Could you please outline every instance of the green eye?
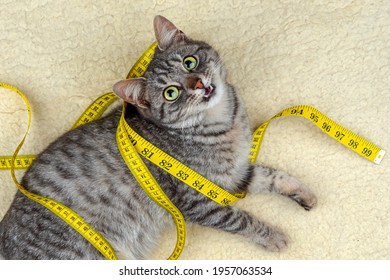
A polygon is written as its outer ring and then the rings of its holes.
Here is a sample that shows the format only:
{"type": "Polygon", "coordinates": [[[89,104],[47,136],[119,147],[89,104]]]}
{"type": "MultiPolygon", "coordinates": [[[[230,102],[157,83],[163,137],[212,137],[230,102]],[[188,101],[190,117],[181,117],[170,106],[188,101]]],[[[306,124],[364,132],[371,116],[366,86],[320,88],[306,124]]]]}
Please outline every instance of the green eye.
{"type": "Polygon", "coordinates": [[[175,86],[170,86],[166,88],[163,93],[164,94],[164,98],[168,101],[175,101],[179,96],[179,89],[175,86]]]}
{"type": "Polygon", "coordinates": [[[185,69],[190,71],[191,70],[195,69],[196,68],[198,64],[198,60],[193,56],[189,56],[185,57],[183,61],[183,65],[185,69]]]}

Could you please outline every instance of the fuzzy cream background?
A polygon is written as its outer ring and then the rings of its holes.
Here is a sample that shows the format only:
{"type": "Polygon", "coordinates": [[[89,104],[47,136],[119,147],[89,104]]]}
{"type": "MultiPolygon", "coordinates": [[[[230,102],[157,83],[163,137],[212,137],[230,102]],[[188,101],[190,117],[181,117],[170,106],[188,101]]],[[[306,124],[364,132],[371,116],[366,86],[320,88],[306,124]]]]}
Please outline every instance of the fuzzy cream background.
{"type": "MultiPolygon", "coordinates": [[[[59,135],[68,130],[86,106],[99,95],[109,90],[114,82],[124,77],[138,57],[154,39],[152,21],[155,14],[161,14],[172,20],[179,28],[194,38],[208,41],[221,53],[229,72],[229,80],[234,84],[246,103],[254,128],[284,108],[299,104],[312,105],[343,125],[390,152],[390,1],[337,0],[319,1],[237,1],[233,0],[203,1],[158,0],[150,1],[126,1],[0,0],[0,80],[18,86],[30,100],[33,112],[32,128],[21,153],[38,153],[59,135]]],[[[308,213],[288,199],[275,195],[262,195],[249,197],[237,203],[238,207],[249,210],[260,218],[282,228],[291,240],[288,250],[280,253],[270,253],[238,236],[194,226],[188,228],[188,243],[180,259],[390,259],[390,154],[378,166],[362,158],[326,136],[309,122],[299,118],[286,118],[273,121],[265,137],[259,162],[291,173],[309,185],[318,197],[318,206],[308,213]]],[[[0,89],[0,155],[11,154],[27,126],[22,100],[10,91],[0,89]]],[[[0,171],[0,218],[9,206],[15,190],[8,171],[0,171]]],[[[153,258],[165,258],[170,254],[175,238],[175,230],[170,230],[162,239],[162,245],[153,258]]]]}

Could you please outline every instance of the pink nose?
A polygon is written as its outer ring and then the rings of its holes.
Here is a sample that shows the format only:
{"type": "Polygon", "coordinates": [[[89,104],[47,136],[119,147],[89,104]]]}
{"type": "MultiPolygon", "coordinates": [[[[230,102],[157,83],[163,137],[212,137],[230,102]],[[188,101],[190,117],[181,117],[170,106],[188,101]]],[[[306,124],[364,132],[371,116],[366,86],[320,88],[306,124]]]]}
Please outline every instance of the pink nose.
{"type": "Polygon", "coordinates": [[[204,88],[204,86],[201,80],[202,79],[198,79],[196,82],[194,89],[197,90],[195,89],[200,89],[204,88]]]}

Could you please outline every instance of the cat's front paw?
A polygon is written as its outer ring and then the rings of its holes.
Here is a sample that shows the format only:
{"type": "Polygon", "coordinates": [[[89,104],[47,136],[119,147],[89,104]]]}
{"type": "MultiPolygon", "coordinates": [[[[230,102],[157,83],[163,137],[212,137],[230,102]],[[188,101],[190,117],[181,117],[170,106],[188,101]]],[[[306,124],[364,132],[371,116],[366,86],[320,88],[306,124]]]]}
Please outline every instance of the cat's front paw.
{"type": "Polygon", "coordinates": [[[310,191],[309,192],[303,193],[298,193],[290,194],[289,197],[295,201],[306,210],[309,211],[317,204],[317,199],[315,195],[310,191]]]}
{"type": "Polygon", "coordinates": [[[260,243],[266,250],[274,252],[278,252],[283,250],[287,247],[288,243],[288,239],[286,235],[280,231],[276,229],[273,229],[269,228],[268,231],[268,236],[260,241],[260,243]]]}
{"type": "Polygon", "coordinates": [[[287,196],[295,201],[300,205],[306,210],[311,210],[317,203],[317,199],[314,193],[304,184],[300,181],[293,177],[288,175],[284,175],[279,177],[276,181],[277,185],[281,194],[287,196]]]}

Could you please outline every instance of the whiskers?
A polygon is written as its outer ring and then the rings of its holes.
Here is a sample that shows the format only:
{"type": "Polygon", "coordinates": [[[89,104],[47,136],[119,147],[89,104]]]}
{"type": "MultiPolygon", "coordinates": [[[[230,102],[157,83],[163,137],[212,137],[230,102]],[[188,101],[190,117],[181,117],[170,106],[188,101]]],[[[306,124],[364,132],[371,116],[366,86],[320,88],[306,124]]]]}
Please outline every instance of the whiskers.
{"type": "Polygon", "coordinates": [[[198,125],[201,119],[200,109],[199,106],[203,98],[203,94],[197,93],[192,94],[187,100],[186,107],[185,105],[181,114],[183,120],[180,122],[180,126],[181,130],[189,130],[187,129],[195,126],[198,125]]]}
{"type": "Polygon", "coordinates": [[[213,67],[208,68],[213,71],[209,74],[213,75],[218,71],[220,75],[221,69],[223,66],[222,59],[220,57],[216,57],[218,58],[214,61],[214,63],[213,67]]]}

